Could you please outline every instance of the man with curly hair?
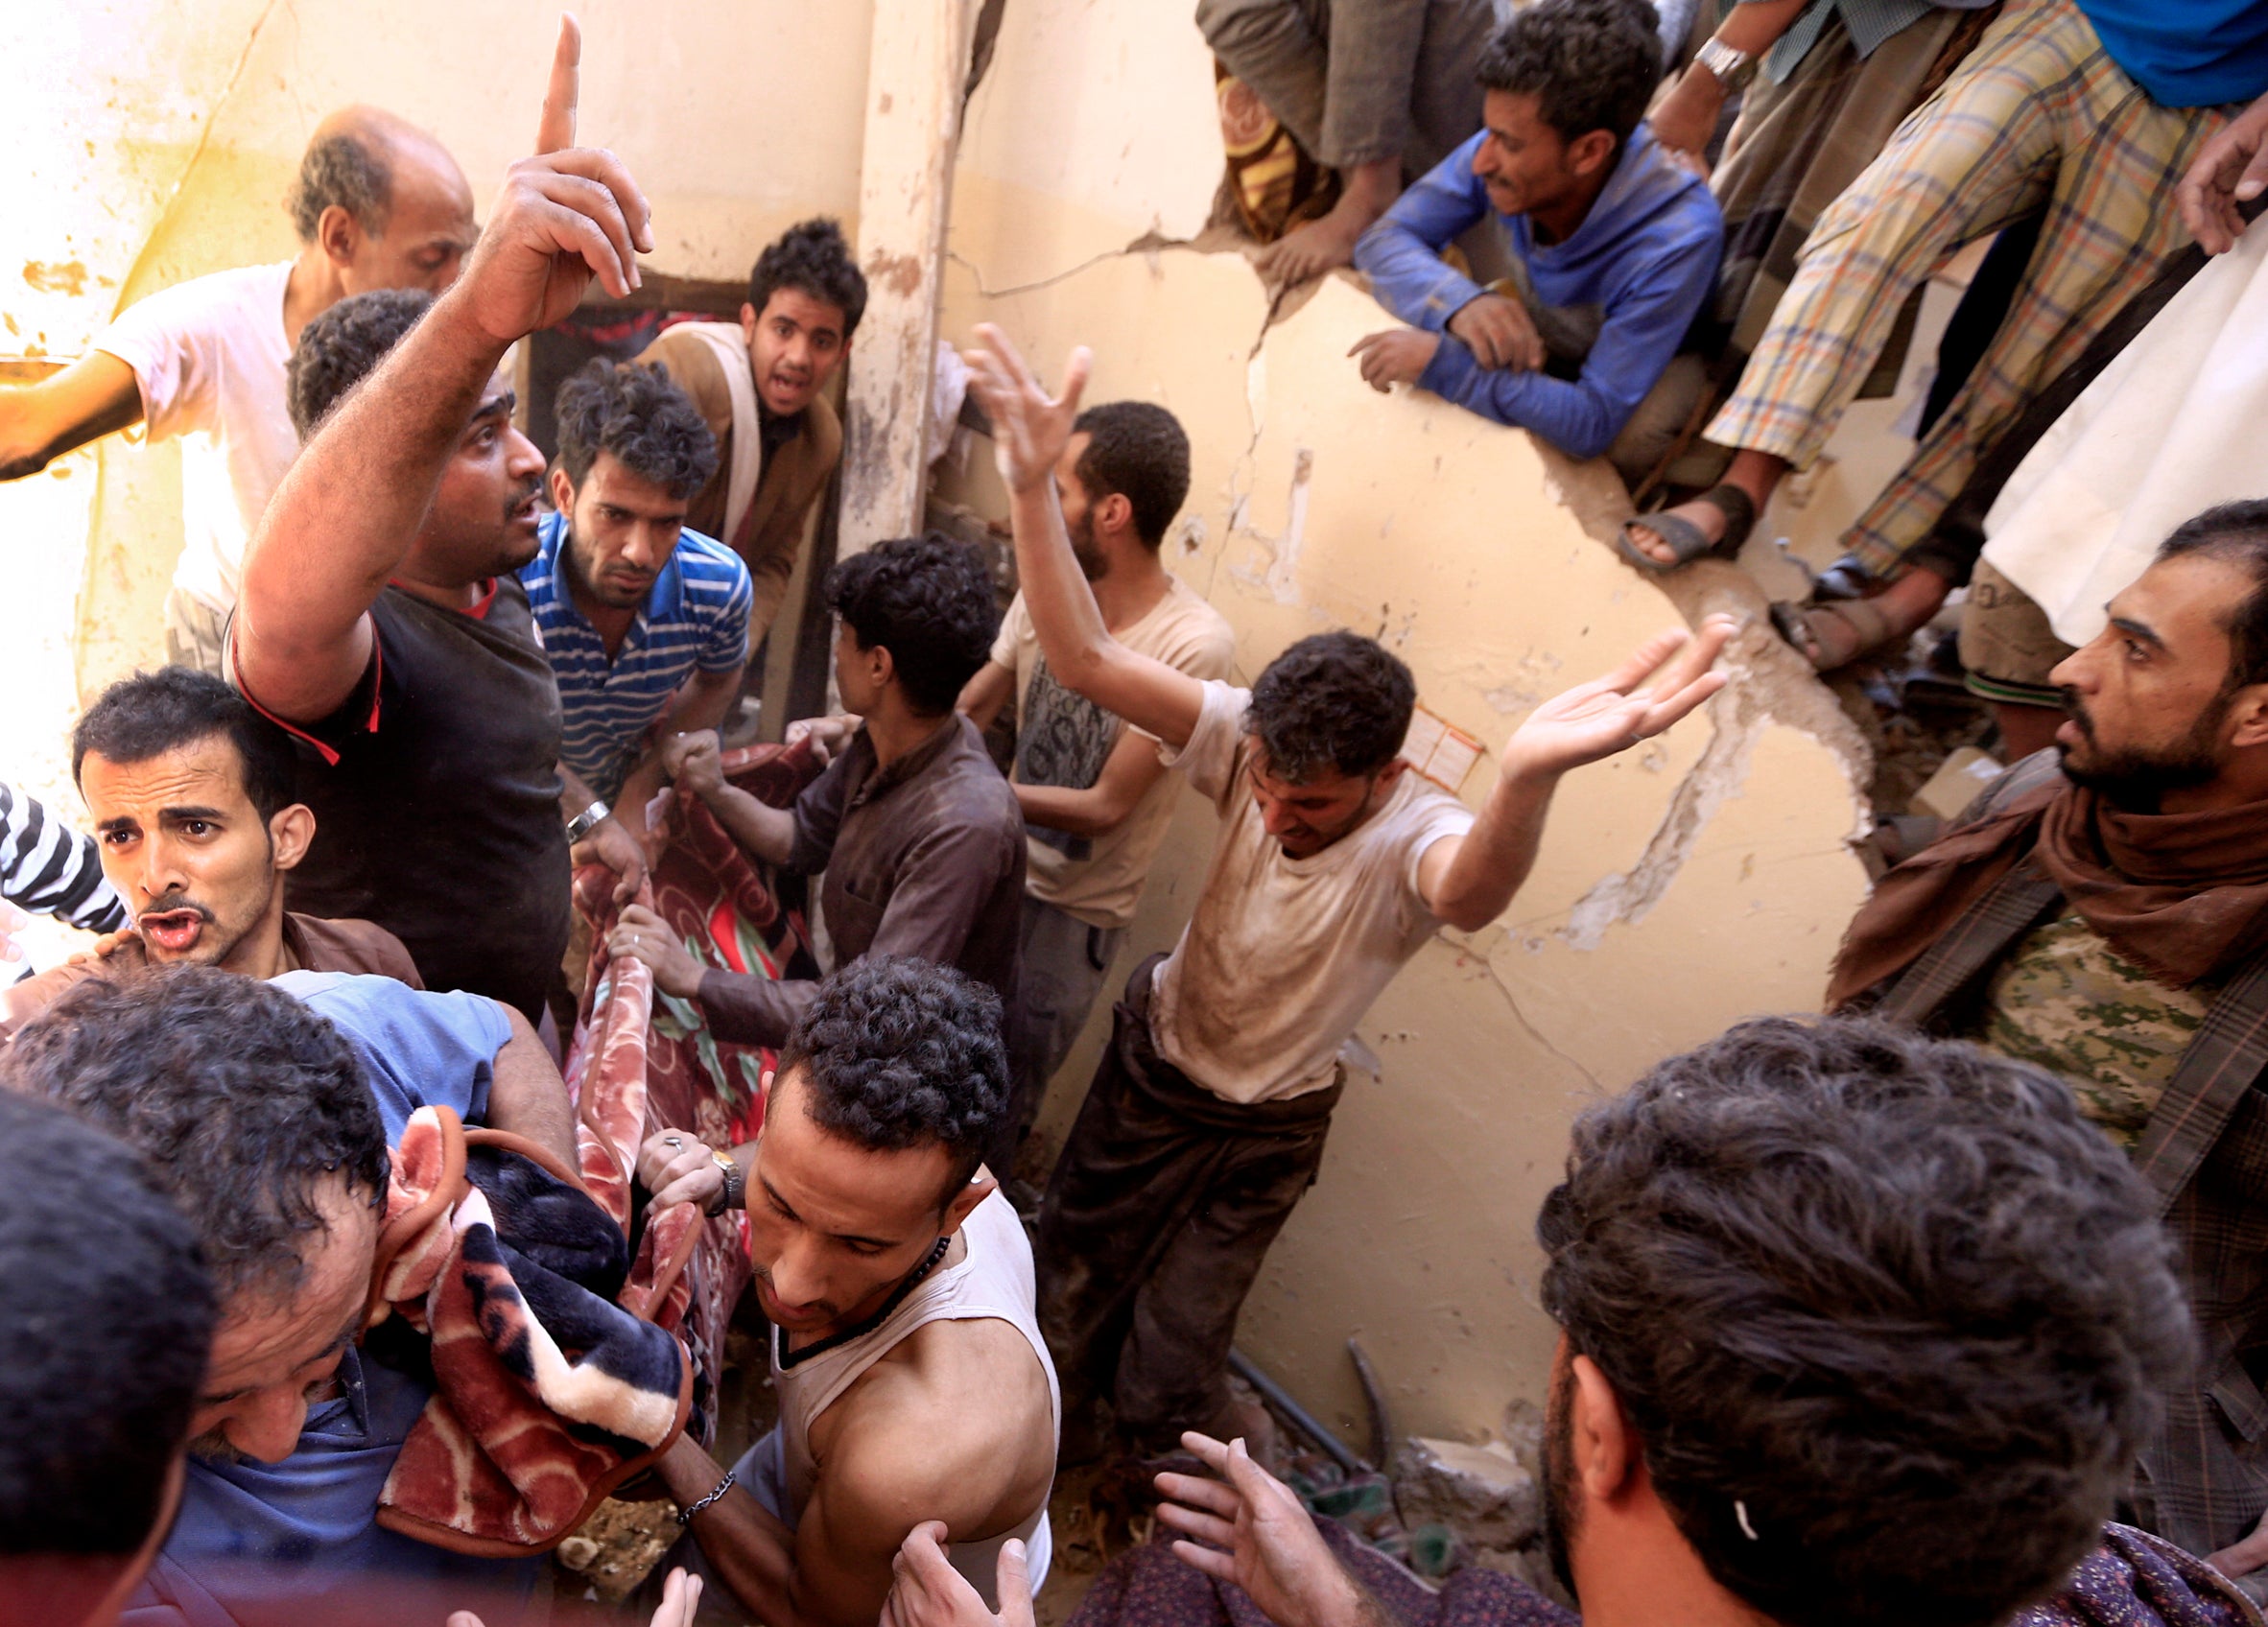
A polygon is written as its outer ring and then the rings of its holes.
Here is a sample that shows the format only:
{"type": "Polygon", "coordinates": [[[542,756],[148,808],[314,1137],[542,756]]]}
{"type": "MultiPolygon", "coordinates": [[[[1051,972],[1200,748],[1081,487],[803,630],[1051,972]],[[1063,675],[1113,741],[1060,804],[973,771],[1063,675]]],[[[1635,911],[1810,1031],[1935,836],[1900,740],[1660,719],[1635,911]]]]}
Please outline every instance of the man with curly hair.
{"type": "Polygon", "coordinates": [[[434,138],[381,108],[351,106],[325,118],[313,134],[286,205],[302,248],[291,261],[213,273],[154,294],[118,317],[82,359],[44,381],[0,389],[0,479],[18,479],[101,436],[142,422],[151,440],[183,436],[183,548],[164,607],[167,660],[220,674],[223,628],[235,600],[246,541],[299,447],[286,409],[286,363],[305,324],[343,297],[369,290],[410,288],[439,292],[454,279],[477,234],[469,187],[452,157],[434,138]]]}
{"type": "Polygon", "coordinates": [[[555,509],[538,527],[539,554],[519,572],[558,686],[562,716],[561,772],[569,803],[606,808],[634,835],[645,832],[644,808],[665,781],[658,741],[673,734],[719,728],[735,698],[748,649],[749,573],[730,549],[684,524],[688,504],[718,465],[715,439],[691,401],[659,365],[599,361],[566,380],[557,394],[558,453],[549,480],[555,509]]]}
{"type": "Polygon", "coordinates": [[[1051,1544],[1047,1514],[1060,1412],[1051,1364],[1036,1320],[1031,1253],[1019,1220],[980,1160],[1007,1112],[1007,1068],[994,993],[954,971],[909,957],[870,955],[813,987],[768,1090],[764,1133],[724,1166],[693,1137],[665,1131],[642,1148],[638,1175],[655,1202],[745,1207],[755,1293],[768,1320],[780,1423],[727,1474],[693,1440],[681,1437],[657,1466],[693,1536],[679,1559],[707,1570],[769,1627],[872,1627],[892,1584],[892,1556],[917,1521],[942,1521],[959,1571],[990,1598],[1000,1551],[1014,1542],[1030,1553],[1033,1585],[1044,1579],[1051,1544]]]}
{"type": "Polygon", "coordinates": [[[1109,1448],[1096,1403],[1109,1403],[1122,1443],[1138,1454],[1171,1447],[1185,1427],[1235,1436],[1246,1416],[1229,1395],[1226,1367],[1239,1312],[1272,1241],[1318,1173],[1331,1118],[1346,1083],[1338,1055],[1372,1002],[1442,926],[1476,931],[1501,914],[1532,868],[1559,779],[1670,727],[1724,684],[1709,669],[1734,630],[1728,618],[1656,637],[1613,672],[1540,705],[1502,747],[1500,771],[1478,814],[1411,771],[1400,752],[1413,715],[1416,686],[1407,667],[1375,641],[1343,629],[1302,638],[1271,662],[1249,690],[1197,677],[1128,648],[1106,625],[1076,558],[1052,477],[1070,442],[1091,357],[1075,352],[1059,398],[1049,398],[997,328],[980,326],[971,384],[996,429],[1025,602],[1056,680],[1156,739],[1160,760],[1183,772],[1221,817],[1212,863],[1178,946],[1137,966],[1117,1009],[1117,1029],[1049,1184],[1039,1221],[1042,1305],[1074,1430],[1065,1452],[1095,1457],[1109,1448]]]}
{"type": "MultiPolygon", "coordinates": [[[[861,719],[854,736],[790,810],[769,807],[723,779],[718,737],[708,731],[665,741],[663,760],[680,793],[699,796],[746,851],[794,875],[825,874],[819,902],[839,968],[870,955],[910,955],[960,970],[1009,1002],[1017,987],[1026,862],[1025,826],[1017,796],[990,759],[978,728],[955,708],[963,688],[986,661],[1000,622],[991,578],[972,548],[936,533],[886,541],[836,566],[824,583],[827,601],[839,617],[834,669],[844,707],[861,719]]],[[[624,910],[609,946],[648,962],[662,992],[697,1002],[720,1040],[777,1048],[822,985],[702,968],[656,914],[634,904],[624,910]]]]}
{"type": "Polygon", "coordinates": [[[756,648],[779,612],[818,500],[841,456],[842,431],[825,390],[843,361],[865,306],[868,292],[838,222],[816,217],[791,227],[758,257],[738,323],[682,323],[658,336],[639,360],[660,364],[689,393],[717,439],[721,460],[688,507],[687,524],[729,544],[755,578],[749,643],[756,648]]]}

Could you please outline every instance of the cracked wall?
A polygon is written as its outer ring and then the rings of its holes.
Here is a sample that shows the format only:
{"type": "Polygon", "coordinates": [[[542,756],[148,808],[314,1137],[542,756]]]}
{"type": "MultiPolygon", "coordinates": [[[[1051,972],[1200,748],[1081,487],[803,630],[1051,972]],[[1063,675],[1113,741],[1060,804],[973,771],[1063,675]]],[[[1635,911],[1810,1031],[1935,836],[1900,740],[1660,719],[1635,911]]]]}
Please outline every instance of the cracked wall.
{"type": "MultiPolygon", "coordinates": [[[[1360,1403],[1343,1344],[1358,1335],[1384,1378],[1401,1429],[1468,1435],[1492,1427],[1511,1398],[1540,1399],[1551,1333],[1537,1309],[1532,1217],[1563,1157],[1567,1123],[1584,1103],[1750,1012],[1815,1009],[1833,945],[1865,887],[1846,842],[1861,819],[1854,774],[1863,750],[1830,696],[1761,625],[1762,597],[1731,566],[1704,565],[1666,588],[1619,564],[1606,544],[1627,500],[1604,465],[1579,465],[1429,397],[1368,391],[1344,353],[1386,319],[1352,282],[1331,280],[1272,326],[1266,297],[1240,256],[1193,249],[1220,172],[1208,59],[1194,31],[1138,0],[1029,0],[1008,8],[998,60],[973,105],[955,193],[944,331],[960,343],[978,319],[998,320],[1051,378],[1075,342],[1098,351],[1091,402],[1134,395],[1167,403],[1191,430],[1195,476],[1188,512],[1169,542],[1172,564],[1231,619],[1243,681],[1293,638],[1338,624],[1380,637],[1412,665],[1423,703],[1488,747],[1461,790],[1476,804],[1496,771],[1495,752],[1538,700],[1606,669],[1661,626],[1726,607],[1752,621],[1732,652],[1733,691],[1647,748],[1566,781],[1535,873],[1501,923],[1473,935],[1443,933],[1397,979],[1358,1031],[1379,1075],[1350,1086],[1320,1179],[1277,1245],[1244,1315],[1240,1342],[1311,1405],[1359,1438],[1360,1403]]],[[[1203,877],[1214,819],[1185,796],[1117,975],[1175,936],[1203,877]]],[[[1058,1136],[1099,1050],[1099,1016],[1066,1069],[1044,1126],[1058,1136]]],[[[988,460],[978,456],[948,493],[994,515],[1004,511],[988,460]]]]}

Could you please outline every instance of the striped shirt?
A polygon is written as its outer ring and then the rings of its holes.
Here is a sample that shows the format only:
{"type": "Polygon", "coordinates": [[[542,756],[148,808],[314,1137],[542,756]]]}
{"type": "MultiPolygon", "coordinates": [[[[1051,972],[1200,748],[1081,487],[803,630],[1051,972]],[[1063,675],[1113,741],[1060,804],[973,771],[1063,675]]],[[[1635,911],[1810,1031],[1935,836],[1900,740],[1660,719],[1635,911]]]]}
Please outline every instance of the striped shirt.
{"type": "Polygon", "coordinates": [[[562,562],[568,531],[566,516],[554,512],[541,522],[539,554],[520,571],[539,637],[555,675],[562,711],[561,759],[602,799],[612,799],[638,758],[646,732],[666,713],[678,690],[693,673],[736,671],[746,662],[752,586],[747,569],[732,551],[704,534],[686,530],[611,660],[603,640],[573,601],[562,562]]]}
{"type": "Polygon", "coordinates": [[[29,911],[52,914],[74,926],[98,932],[115,931],[129,925],[129,911],[104,877],[95,841],[52,817],[39,803],[14,787],[0,781],[0,897],[29,911]]]}

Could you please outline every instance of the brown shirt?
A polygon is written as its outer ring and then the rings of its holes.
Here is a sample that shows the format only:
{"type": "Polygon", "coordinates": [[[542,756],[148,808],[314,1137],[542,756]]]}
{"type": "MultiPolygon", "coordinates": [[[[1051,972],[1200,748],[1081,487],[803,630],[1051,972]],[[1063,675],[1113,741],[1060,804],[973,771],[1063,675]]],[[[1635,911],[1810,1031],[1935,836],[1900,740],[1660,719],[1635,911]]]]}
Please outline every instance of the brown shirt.
{"type": "MultiPolygon", "coordinates": [[[[658,335],[638,360],[662,365],[693,401],[718,441],[718,469],[689,506],[685,525],[733,546],[750,571],[754,593],[748,634],[752,653],[778,613],[806,538],[808,519],[841,455],[843,435],[834,409],[822,395],[802,412],[795,435],[765,460],[755,492],[737,535],[726,534],[726,506],[733,457],[732,436],[738,432],[729,386],[714,350],[696,335],[673,329],[658,335]]],[[[761,433],[750,424],[744,433],[761,433]]]]}
{"type": "MultiPolygon", "coordinates": [[[[1006,1006],[1017,981],[1026,852],[1024,823],[1015,795],[991,761],[974,725],[957,714],[932,740],[883,768],[864,728],[793,806],[796,838],[785,869],[803,875],[825,872],[820,904],[839,967],[870,954],[914,955],[956,968],[995,990],[1006,1006]]],[[[705,972],[697,993],[713,1033],[728,1042],[779,1047],[817,991],[812,980],[779,981],[715,970],[705,972]]]]}
{"type": "MultiPolygon", "coordinates": [[[[416,990],[425,987],[408,952],[399,939],[374,923],[357,919],[325,919],[287,911],[281,926],[286,969],[391,977],[416,990]]],[[[144,970],[149,964],[143,940],[129,932],[106,956],[84,955],[0,991],[0,1037],[41,1014],[69,988],[91,979],[114,979],[144,970]]]]}

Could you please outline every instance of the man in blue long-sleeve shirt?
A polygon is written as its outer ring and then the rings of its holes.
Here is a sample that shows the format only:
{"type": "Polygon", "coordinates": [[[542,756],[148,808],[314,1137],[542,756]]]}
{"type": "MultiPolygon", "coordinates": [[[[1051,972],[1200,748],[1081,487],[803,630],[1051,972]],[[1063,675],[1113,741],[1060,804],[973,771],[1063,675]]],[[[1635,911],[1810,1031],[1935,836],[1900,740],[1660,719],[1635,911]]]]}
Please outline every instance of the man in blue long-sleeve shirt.
{"type": "Polygon", "coordinates": [[[1642,115],[1660,70],[1650,15],[1634,0],[1538,0],[1500,31],[1480,62],[1485,128],[1406,192],[1357,246],[1356,260],[1382,304],[1414,327],[1371,335],[1355,347],[1366,381],[1382,390],[1407,382],[1502,423],[1525,427],[1577,459],[1607,455],[1633,480],[1670,443],[1703,383],[1698,361],[1674,357],[1713,285],[1722,244],[1721,215],[1704,181],[1675,166],[1643,127],[1642,115]],[[1492,211],[1499,217],[1517,269],[1511,292],[1485,291],[1442,259],[1440,248],[1492,211]]]}

